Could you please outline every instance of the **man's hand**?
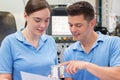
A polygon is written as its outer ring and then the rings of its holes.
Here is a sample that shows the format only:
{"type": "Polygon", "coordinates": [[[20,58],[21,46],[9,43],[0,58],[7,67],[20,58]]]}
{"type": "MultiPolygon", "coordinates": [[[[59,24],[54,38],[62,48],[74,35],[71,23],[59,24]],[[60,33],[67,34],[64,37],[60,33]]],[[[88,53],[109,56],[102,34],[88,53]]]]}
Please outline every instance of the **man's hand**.
{"type": "Polygon", "coordinates": [[[86,69],[87,62],[83,61],[78,61],[73,60],[59,64],[59,66],[66,66],[66,69],[65,69],[67,73],[71,74],[76,73],[78,69],[86,69]]]}

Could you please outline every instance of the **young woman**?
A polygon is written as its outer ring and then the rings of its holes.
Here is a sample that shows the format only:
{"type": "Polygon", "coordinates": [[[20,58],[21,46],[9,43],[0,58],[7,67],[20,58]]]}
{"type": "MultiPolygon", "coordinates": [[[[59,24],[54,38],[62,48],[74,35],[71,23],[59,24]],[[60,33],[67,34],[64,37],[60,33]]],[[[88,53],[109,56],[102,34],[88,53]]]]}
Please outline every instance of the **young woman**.
{"type": "Polygon", "coordinates": [[[40,75],[47,76],[49,75],[51,70],[51,66],[57,64],[57,54],[55,42],[53,38],[45,34],[45,32],[49,24],[51,10],[49,4],[44,0],[29,0],[27,4],[26,5],[24,15],[26,22],[27,23],[25,28],[22,30],[12,34],[6,37],[3,41],[1,45],[0,52],[0,79],[13,80],[22,80],[20,72],[22,71],[31,73],[40,75]]]}

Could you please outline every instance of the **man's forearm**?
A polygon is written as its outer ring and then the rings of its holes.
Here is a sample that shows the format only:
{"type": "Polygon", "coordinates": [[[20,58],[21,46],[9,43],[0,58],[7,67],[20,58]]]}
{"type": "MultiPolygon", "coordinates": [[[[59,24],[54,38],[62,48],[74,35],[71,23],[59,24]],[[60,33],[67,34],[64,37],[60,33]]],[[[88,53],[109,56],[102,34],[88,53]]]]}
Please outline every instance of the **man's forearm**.
{"type": "Polygon", "coordinates": [[[89,62],[86,66],[86,68],[89,72],[97,77],[102,80],[120,80],[120,75],[119,77],[120,73],[120,67],[104,67],[98,66],[94,64],[90,63],[89,62]]]}

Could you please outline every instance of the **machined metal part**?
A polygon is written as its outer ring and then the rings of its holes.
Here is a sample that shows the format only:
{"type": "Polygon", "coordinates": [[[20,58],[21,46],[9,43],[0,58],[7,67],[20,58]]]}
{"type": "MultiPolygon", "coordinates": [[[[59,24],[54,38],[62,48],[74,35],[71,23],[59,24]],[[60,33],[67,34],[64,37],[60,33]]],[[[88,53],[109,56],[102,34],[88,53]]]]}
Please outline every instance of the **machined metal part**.
{"type": "Polygon", "coordinates": [[[64,66],[53,65],[52,67],[51,65],[51,77],[54,78],[58,79],[63,78],[64,78],[64,66]]]}

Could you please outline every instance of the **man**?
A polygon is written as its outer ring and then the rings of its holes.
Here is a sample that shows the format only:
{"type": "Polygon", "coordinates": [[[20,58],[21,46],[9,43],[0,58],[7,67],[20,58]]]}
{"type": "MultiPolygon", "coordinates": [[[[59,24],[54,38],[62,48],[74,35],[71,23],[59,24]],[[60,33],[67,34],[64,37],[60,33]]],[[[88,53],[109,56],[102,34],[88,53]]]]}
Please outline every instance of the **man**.
{"type": "Polygon", "coordinates": [[[94,31],[94,27],[96,23],[95,17],[94,10],[91,4],[87,2],[83,1],[79,1],[81,2],[77,2],[71,5],[67,8],[68,17],[68,21],[70,28],[70,30],[75,40],[78,40],[67,49],[66,50],[64,54],[64,58],[65,62],[60,64],[60,66],[64,66],[66,67],[65,72],[66,70],[65,76],[65,80],[120,80],[120,39],[119,37],[104,35],[102,33],[94,31]]]}

